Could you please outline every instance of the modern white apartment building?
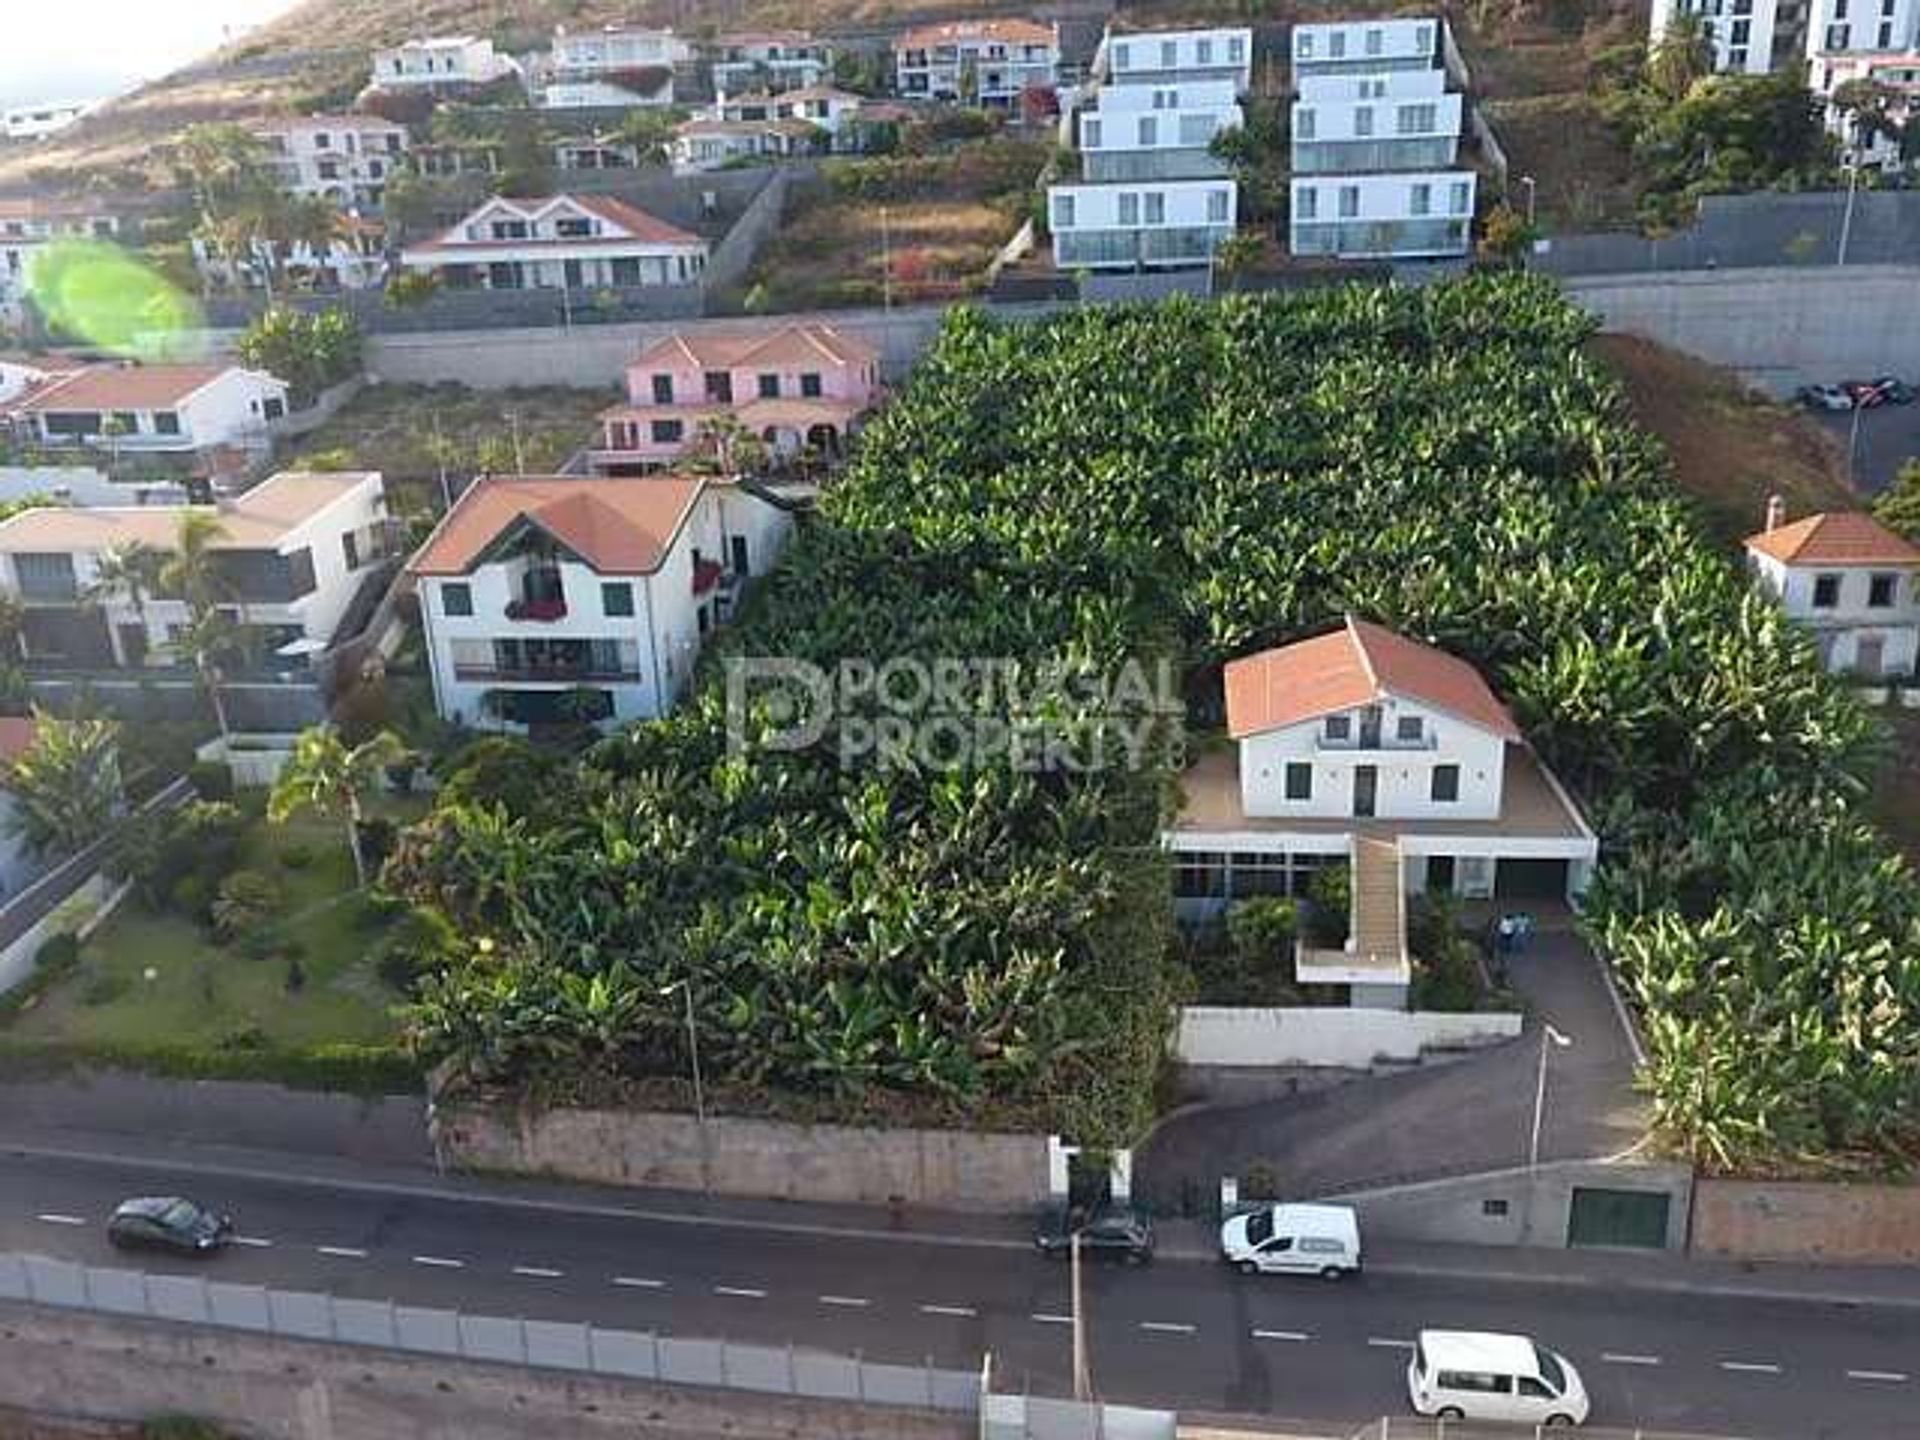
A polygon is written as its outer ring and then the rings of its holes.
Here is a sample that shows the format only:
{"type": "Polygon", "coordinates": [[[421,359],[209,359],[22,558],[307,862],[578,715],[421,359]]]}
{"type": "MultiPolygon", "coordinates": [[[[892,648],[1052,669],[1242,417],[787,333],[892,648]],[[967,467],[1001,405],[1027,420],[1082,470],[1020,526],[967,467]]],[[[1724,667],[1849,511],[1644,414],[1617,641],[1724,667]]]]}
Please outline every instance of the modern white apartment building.
{"type": "Polygon", "coordinates": [[[1217,135],[1244,123],[1235,80],[1224,78],[1160,84],[1111,84],[1098,89],[1093,106],[1078,112],[1079,142],[1084,178],[1091,182],[1136,181],[1169,178],[1201,178],[1224,175],[1229,167],[1211,153],[1209,146],[1217,135]]]}
{"type": "Polygon", "coordinates": [[[572,32],[562,26],[556,31],[540,103],[549,109],[603,106],[667,106],[674,102],[674,67],[692,62],[693,48],[670,30],[613,26],[572,32]]]}
{"type": "Polygon", "coordinates": [[[1886,56],[1920,48],[1920,0],[1812,0],[1805,51],[1816,69],[1813,78],[1816,88],[1822,88],[1820,66],[1840,56],[1872,54],[1886,56]]]}
{"type": "Polygon", "coordinates": [[[1677,16],[1698,15],[1713,42],[1717,70],[1732,73],[1760,74],[1807,62],[1811,87],[1825,95],[1848,77],[1840,61],[1878,56],[1897,65],[1899,54],[1920,49],[1920,0],[1653,0],[1649,21],[1649,43],[1657,45],[1677,16]]]}
{"type": "Polygon", "coordinates": [[[473,289],[574,289],[691,283],[699,278],[710,250],[705,240],[609,196],[563,195],[533,199],[492,198],[439,238],[403,250],[400,263],[408,270],[436,273],[449,287],[473,289]]]}
{"type": "Polygon", "coordinates": [[[322,197],[343,208],[378,210],[389,178],[405,167],[410,141],[405,127],[371,115],[315,115],[270,119],[250,127],[267,151],[270,165],[283,188],[297,195],[322,197]]]}
{"type": "Polygon", "coordinates": [[[1052,89],[1058,81],[1059,46],[1056,27],[1024,19],[986,19],[919,26],[898,36],[893,43],[897,92],[909,98],[962,101],[988,108],[1011,109],[1023,92],[1031,88],[1052,89]]]}
{"type": "Polygon", "coordinates": [[[807,32],[790,30],[730,33],[713,41],[711,69],[715,93],[727,96],[742,91],[781,91],[820,85],[831,78],[834,50],[807,32]]]}
{"type": "Polygon", "coordinates": [[[370,83],[377,88],[448,87],[484,85],[521,72],[517,61],[496,51],[491,40],[469,36],[441,36],[414,40],[375,52],[370,83]]]}
{"type": "Polygon", "coordinates": [[[1221,242],[1233,233],[1237,223],[1237,185],[1230,176],[1204,179],[1148,181],[1137,183],[1055,185],[1049,191],[1049,220],[1056,266],[1064,270],[1198,267],[1208,265],[1221,242]]]}
{"type": "Polygon", "coordinates": [[[1299,80],[1291,118],[1291,169],[1295,175],[1444,168],[1455,164],[1463,119],[1463,96],[1447,93],[1445,72],[1437,68],[1371,74],[1310,75],[1299,80]]]}
{"type": "Polygon", "coordinates": [[[1216,80],[1230,81],[1238,94],[1250,89],[1253,46],[1252,30],[1246,26],[1142,33],[1107,30],[1096,52],[1091,71],[1097,82],[1106,85],[1159,85],[1216,80]]]}
{"type": "Polygon", "coordinates": [[[111,239],[120,233],[120,220],[96,204],[80,201],[0,198],[0,318],[17,319],[28,289],[33,263],[46,246],[62,239],[111,239]]]}
{"type": "Polygon", "coordinates": [[[1800,0],[1653,0],[1649,22],[1650,45],[1658,45],[1677,17],[1699,15],[1714,45],[1716,70],[1729,73],[1761,74],[1769,72],[1781,59],[1799,56],[1805,36],[1806,5],[1800,0]],[[1782,23],[1789,9],[1795,18],[1790,28],[1782,23]]]}
{"type": "Polygon", "coordinates": [[[1854,163],[1882,169],[1898,169],[1905,165],[1897,138],[1881,132],[1862,133],[1851,114],[1830,103],[1836,92],[1849,83],[1867,82],[1888,93],[1894,102],[1888,106],[1888,118],[1898,125],[1910,126],[1920,119],[1920,48],[1891,53],[1825,54],[1816,57],[1811,69],[1815,89],[1830,100],[1826,112],[1827,127],[1841,141],[1845,158],[1854,163]]]}
{"type": "Polygon", "coordinates": [[[94,102],[62,102],[13,107],[0,114],[0,134],[12,141],[33,141],[46,138],[67,128],[94,108],[94,102]]]}
{"type": "Polygon", "coordinates": [[[1440,65],[1439,20],[1431,18],[1373,20],[1299,25],[1293,31],[1292,66],[1296,82],[1309,76],[1345,73],[1378,73],[1434,67],[1440,65]]]}
{"type": "Polygon", "coordinates": [[[1470,243],[1477,176],[1470,170],[1295,176],[1290,183],[1290,250],[1296,255],[1359,258],[1410,259],[1455,256],[1465,253],[1470,243]]]}

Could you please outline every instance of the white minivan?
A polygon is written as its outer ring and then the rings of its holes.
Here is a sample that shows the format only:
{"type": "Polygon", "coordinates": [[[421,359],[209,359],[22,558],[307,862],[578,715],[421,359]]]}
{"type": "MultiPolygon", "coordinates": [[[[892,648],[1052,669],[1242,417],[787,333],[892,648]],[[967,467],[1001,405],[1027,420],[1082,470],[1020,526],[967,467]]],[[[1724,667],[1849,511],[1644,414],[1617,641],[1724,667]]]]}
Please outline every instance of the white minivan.
{"type": "Polygon", "coordinates": [[[1220,1235],[1221,1256],[1245,1273],[1305,1273],[1335,1279],[1361,1269],[1361,1249],[1356,1213],[1349,1207],[1311,1204],[1276,1204],[1237,1215],[1224,1222],[1220,1235]]]}
{"type": "Polygon", "coordinates": [[[1465,1418],[1551,1426],[1584,1424],[1591,1404],[1578,1373],[1567,1359],[1523,1336],[1480,1332],[1422,1330],[1407,1375],[1412,1408],[1421,1415],[1458,1419],[1465,1418]]]}

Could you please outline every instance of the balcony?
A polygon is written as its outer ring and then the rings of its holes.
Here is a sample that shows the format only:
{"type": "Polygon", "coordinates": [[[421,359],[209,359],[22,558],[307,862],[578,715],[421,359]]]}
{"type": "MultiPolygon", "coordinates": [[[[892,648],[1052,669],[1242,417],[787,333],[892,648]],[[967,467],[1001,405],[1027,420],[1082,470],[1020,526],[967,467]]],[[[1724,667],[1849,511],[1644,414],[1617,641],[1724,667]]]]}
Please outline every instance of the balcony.
{"type": "Polygon", "coordinates": [[[1322,732],[1316,736],[1316,749],[1323,752],[1357,753],[1376,752],[1401,753],[1434,751],[1437,747],[1437,737],[1430,731],[1423,731],[1419,737],[1404,739],[1377,731],[1363,730],[1344,737],[1331,737],[1322,732]]]}
{"type": "Polygon", "coordinates": [[[454,679],[464,682],[511,682],[566,685],[594,683],[639,683],[643,677],[637,665],[608,666],[598,663],[575,664],[552,662],[511,665],[466,663],[454,664],[454,679]]]}
{"type": "Polygon", "coordinates": [[[505,615],[509,620],[547,623],[556,622],[567,618],[568,610],[564,595],[539,598],[526,598],[510,601],[505,608],[505,615]]]}

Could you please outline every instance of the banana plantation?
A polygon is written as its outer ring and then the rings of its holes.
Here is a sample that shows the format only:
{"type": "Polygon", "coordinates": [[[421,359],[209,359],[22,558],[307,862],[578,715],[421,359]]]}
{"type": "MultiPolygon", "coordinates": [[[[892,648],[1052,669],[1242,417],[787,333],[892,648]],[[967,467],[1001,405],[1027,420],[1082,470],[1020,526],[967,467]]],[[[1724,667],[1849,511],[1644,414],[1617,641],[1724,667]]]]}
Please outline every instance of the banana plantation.
{"type": "MultiPolygon", "coordinates": [[[[453,787],[390,863],[388,882],[478,942],[433,964],[412,1017],[421,1045],[475,1077],[561,1095],[604,1094],[686,1069],[687,994],[709,1078],[734,1094],[803,1097],[822,1115],[1048,1125],[1096,1144],[1132,1138],[1148,1119],[1171,1016],[1163,965],[1171,901],[1154,836],[1174,802],[1179,751],[1164,733],[1142,767],[924,769],[841,764],[831,737],[803,751],[727,746],[726,657],[1013,657],[1092,669],[1171,658],[1205,727],[1212,671],[1228,656],[1295,638],[1352,610],[1461,653],[1481,665],[1551,764],[1579,790],[1607,845],[1587,919],[1645,1022],[1654,1108],[1668,1141],[1720,1169],[1902,1155],[1913,1141],[1920,1094],[1920,886],[1856,809],[1877,753],[1874,723],[1816,664],[1811,648],[1708,542],[1608,373],[1583,349],[1590,323],[1542,282],[1492,276],[1421,290],[1352,287],[1291,297],[1075,311],[1030,328],[959,311],[740,622],[722,637],[676,716],[609,740],[519,804],[453,787]]],[[[1108,716],[1065,714],[1076,743],[1093,747],[1108,716]]]]}

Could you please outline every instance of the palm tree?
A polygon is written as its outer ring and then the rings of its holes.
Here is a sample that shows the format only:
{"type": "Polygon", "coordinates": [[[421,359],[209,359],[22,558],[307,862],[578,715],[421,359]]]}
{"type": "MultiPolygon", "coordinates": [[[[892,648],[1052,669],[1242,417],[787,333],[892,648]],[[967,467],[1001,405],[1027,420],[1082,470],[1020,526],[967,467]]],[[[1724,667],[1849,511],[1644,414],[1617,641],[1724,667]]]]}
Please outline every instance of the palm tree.
{"type": "Polygon", "coordinates": [[[704,421],[696,432],[689,467],[696,471],[731,476],[763,469],[768,459],[766,443],[735,417],[723,412],[704,421]]]}
{"type": "MultiPolygon", "coordinates": [[[[137,612],[143,636],[147,633],[147,603],[158,585],[163,557],[139,540],[114,543],[95,558],[93,579],[85,598],[91,606],[105,607],[123,598],[137,612]]],[[[129,664],[117,629],[109,622],[109,638],[118,665],[129,664]]]]}
{"type": "Polygon", "coordinates": [[[17,597],[0,593],[0,664],[11,665],[16,664],[24,658],[23,644],[26,609],[17,597]]]}
{"type": "Polygon", "coordinates": [[[238,627],[224,612],[210,608],[200,611],[190,611],[189,618],[169,643],[171,649],[195,668],[212,706],[223,745],[231,740],[231,731],[224,703],[223,685],[225,680],[224,666],[238,650],[241,642],[238,627]]]}
{"type": "Polygon", "coordinates": [[[403,742],[392,731],[382,731],[360,745],[348,747],[335,730],[317,726],[302,732],[270,795],[267,814],[277,824],[304,808],[346,819],[357,884],[365,886],[368,880],[360,836],[365,797],[371,792],[383,770],[406,754],[403,742]]]}
{"type": "Polygon", "coordinates": [[[1681,13],[1674,16],[1649,56],[1648,77],[1655,91],[1668,100],[1676,101],[1684,98],[1696,82],[1712,74],[1715,66],[1715,54],[1712,36],[1701,16],[1681,13]]]}
{"type": "Polygon", "coordinates": [[[325,266],[334,242],[346,233],[345,217],[331,202],[321,196],[305,196],[291,198],[278,207],[274,218],[275,238],[289,257],[303,246],[312,255],[315,272],[325,266]]]}
{"type": "Polygon", "coordinates": [[[191,613],[210,610],[223,584],[214,562],[214,543],[228,533],[216,514],[206,509],[190,509],[181,514],[173,551],[159,568],[160,585],[185,599],[191,613]]]}
{"type": "Polygon", "coordinates": [[[71,854],[106,832],[121,801],[117,722],[100,718],[67,720],[36,710],[36,735],[30,747],[13,765],[3,781],[13,800],[8,822],[9,830],[38,854],[71,854]]]}

